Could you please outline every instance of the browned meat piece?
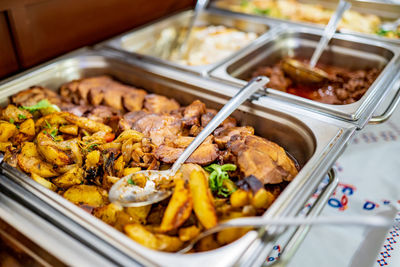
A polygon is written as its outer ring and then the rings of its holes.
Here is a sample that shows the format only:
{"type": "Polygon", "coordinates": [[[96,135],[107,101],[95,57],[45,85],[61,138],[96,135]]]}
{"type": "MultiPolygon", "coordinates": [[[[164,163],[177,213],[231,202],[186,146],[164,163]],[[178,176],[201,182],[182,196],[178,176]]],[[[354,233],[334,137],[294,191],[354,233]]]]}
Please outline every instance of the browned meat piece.
{"type": "Polygon", "coordinates": [[[184,115],[183,121],[184,125],[189,126],[196,125],[200,126],[200,121],[201,115],[202,115],[206,112],[206,108],[205,104],[198,100],[195,100],[195,101],[185,108],[183,112],[183,117],[184,115]]]}
{"type": "Polygon", "coordinates": [[[99,76],[90,78],[73,81],[62,86],[59,93],[66,99],[76,104],[82,104],[84,105],[91,104],[96,106],[102,104],[120,110],[136,111],[142,108],[144,99],[146,94],[144,90],[139,89],[119,83],[108,76],[99,76]]]}
{"type": "MultiPolygon", "coordinates": [[[[194,138],[185,136],[186,137],[180,136],[171,142],[161,145],[156,149],[155,154],[156,158],[166,163],[174,163],[177,159],[183,152],[186,147],[191,143],[194,138]]],[[[218,150],[217,145],[212,143],[212,136],[209,136],[193,153],[186,162],[189,163],[194,163],[202,165],[207,165],[211,163],[217,159],[218,155],[218,150]]]]}
{"type": "Polygon", "coordinates": [[[112,117],[119,116],[121,115],[120,111],[111,107],[109,107],[100,105],[98,106],[93,107],[84,115],[87,117],[92,120],[93,120],[107,124],[107,120],[108,122],[112,117]]]}
{"type": "Polygon", "coordinates": [[[182,123],[179,117],[165,114],[162,115],[158,114],[149,114],[139,119],[134,123],[132,128],[142,133],[147,137],[151,138],[152,143],[158,146],[162,144],[166,138],[174,138],[178,135],[182,128],[182,123]]]}
{"type": "Polygon", "coordinates": [[[53,104],[58,105],[56,106],[61,106],[61,99],[59,95],[55,92],[49,89],[42,87],[38,86],[34,86],[26,90],[22,91],[11,97],[11,102],[17,106],[30,106],[34,105],[40,101],[44,99],[46,99],[53,104]]]}
{"type": "MultiPolygon", "coordinates": [[[[228,117],[228,118],[224,120],[221,124],[219,128],[217,128],[214,132],[214,134],[216,134],[223,130],[227,128],[235,127],[237,124],[237,123],[236,119],[232,117],[228,117]]],[[[217,113],[217,111],[213,109],[207,109],[205,115],[204,113],[201,117],[201,126],[204,127],[210,122],[217,113]]]]}
{"type": "Polygon", "coordinates": [[[229,141],[230,141],[232,136],[239,135],[241,136],[252,135],[254,134],[254,128],[250,126],[245,126],[243,127],[233,127],[225,129],[218,133],[219,134],[215,136],[215,143],[218,144],[218,145],[220,149],[224,148],[229,141]]]}
{"type": "Polygon", "coordinates": [[[80,117],[84,116],[85,112],[86,114],[90,108],[89,106],[84,106],[80,105],[68,104],[70,105],[65,105],[62,109],[62,110],[73,114],[79,117],[80,117]]]}
{"type": "Polygon", "coordinates": [[[119,122],[119,128],[121,131],[129,129],[131,129],[134,123],[138,120],[147,115],[149,115],[149,113],[141,110],[142,111],[134,111],[126,113],[123,117],[119,122]]]}
{"type": "Polygon", "coordinates": [[[286,78],[282,69],[281,68],[281,64],[279,64],[272,67],[259,67],[252,75],[253,77],[262,76],[266,76],[270,78],[270,80],[267,86],[281,91],[286,91],[286,90],[292,83],[290,79],[286,78]]]}
{"type": "Polygon", "coordinates": [[[237,158],[237,164],[240,170],[244,175],[245,177],[253,175],[265,184],[277,184],[286,181],[291,181],[296,176],[298,172],[292,160],[287,155],[283,148],[276,144],[258,136],[250,135],[245,136],[237,136],[226,145],[237,158]]]}
{"type": "Polygon", "coordinates": [[[154,94],[150,94],[145,97],[145,99],[144,108],[148,111],[152,113],[169,113],[180,108],[179,104],[173,99],[168,99],[167,97],[159,95],[154,94]]]}

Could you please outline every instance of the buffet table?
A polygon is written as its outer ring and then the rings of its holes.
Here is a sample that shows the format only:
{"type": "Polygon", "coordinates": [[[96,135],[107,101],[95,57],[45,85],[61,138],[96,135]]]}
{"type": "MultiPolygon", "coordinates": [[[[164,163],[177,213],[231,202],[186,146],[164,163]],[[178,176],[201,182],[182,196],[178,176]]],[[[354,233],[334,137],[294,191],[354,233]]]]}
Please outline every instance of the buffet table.
{"type": "MultiPolygon", "coordinates": [[[[400,148],[400,109],[397,109],[391,119],[379,126],[373,125],[366,127],[356,135],[344,153],[335,164],[339,179],[339,185],[323,210],[320,216],[384,214],[388,210],[390,205],[400,207],[400,159],[398,155],[400,148]]],[[[390,229],[386,236],[382,235],[372,236],[368,229],[364,228],[324,226],[325,227],[315,227],[311,230],[289,265],[290,267],[311,266],[400,266],[400,229],[397,227],[390,229]]],[[[397,213],[396,221],[400,221],[400,212],[397,213]]]]}

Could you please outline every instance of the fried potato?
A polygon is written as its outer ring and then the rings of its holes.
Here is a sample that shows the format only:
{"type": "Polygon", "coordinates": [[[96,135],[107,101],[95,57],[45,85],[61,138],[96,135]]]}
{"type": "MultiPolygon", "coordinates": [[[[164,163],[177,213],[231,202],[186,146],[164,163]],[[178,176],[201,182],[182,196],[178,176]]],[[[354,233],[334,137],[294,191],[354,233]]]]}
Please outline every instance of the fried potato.
{"type": "Polygon", "coordinates": [[[217,233],[216,237],[218,244],[222,246],[223,245],[230,243],[236,240],[241,237],[249,231],[252,229],[250,228],[227,228],[229,229],[225,229],[217,233]]]}
{"type": "Polygon", "coordinates": [[[64,152],[60,149],[58,145],[53,140],[49,135],[42,132],[40,132],[37,136],[37,147],[38,151],[45,160],[50,163],[59,166],[69,165],[69,164],[73,163],[72,159],[64,152]]]}
{"type": "Polygon", "coordinates": [[[76,185],[71,187],[66,191],[64,192],[63,197],[75,204],[85,204],[90,206],[97,207],[107,204],[108,200],[108,195],[106,191],[97,186],[91,185],[76,185]]]}
{"type": "Polygon", "coordinates": [[[115,223],[117,219],[117,213],[123,211],[123,207],[111,203],[105,206],[101,207],[99,207],[94,209],[92,214],[96,217],[100,219],[106,223],[111,225],[115,224],[115,223]]]}
{"type": "Polygon", "coordinates": [[[25,120],[25,119],[29,119],[32,118],[32,114],[29,111],[17,108],[16,106],[9,104],[2,112],[2,118],[7,121],[13,121],[19,123],[25,120]]]}
{"type": "Polygon", "coordinates": [[[237,190],[231,194],[230,199],[231,205],[234,207],[242,207],[249,204],[252,197],[252,193],[248,191],[246,191],[242,189],[239,189],[237,190]]]}
{"type": "Polygon", "coordinates": [[[135,207],[129,207],[125,208],[125,212],[131,216],[132,216],[134,221],[144,224],[146,223],[146,219],[151,209],[151,205],[145,205],[147,206],[135,207]]]}
{"type": "Polygon", "coordinates": [[[66,189],[74,185],[78,185],[83,183],[84,181],[84,170],[77,166],[72,169],[66,172],[60,176],[52,180],[53,183],[57,186],[66,189]]]}
{"type": "Polygon", "coordinates": [[[69,124],[71,125],[64,125],[59,127],[59,131],[63,133],[76,136],[77,134],[78,136],[78,127],[77,125],[73,125],[69,124]]]}
{"type": "Polygon", "coordinates": [[[59,173],[54,170],[52,165],[46,162],[44,162],[40,156],[34,143],[30,142],[25,142],[22,144],[21,153],[17,155],[18,165],[24,172],[29,173],[34,173],[40,176],[45,178],[57,176],[59,173]]]}
{"type": "Polygon", "coordinates": [[[207,236],[199,241],[197,246],[196,249],[197,250],[201,252],[202,251],[207,251],[215,249],[219,247],[218,243],[215,240],[213,235],[209,235],[211,236],[207,236]]]}
{"type": "Polygon", "coordinates": [[[123,176],[124,166],[125,168],[125,163],[123,159],[123,156],[119,156],[117,160],[114,161],[114,171],[117,177],[121,177],[123,176]]]}
{"type": "Polygon", "coordinates": [[[178,250],[182,247],[183,243],[179,238],[166,235],[162,234],[154,234],[148,230],[143,226],[139,224],[129,224],[124,227],[125,233],[132,239],[140,244],[149,248],[170,252],[173,252],[178,250]]]}
{"type": "Polygon", "coordinates": [[[217,225],[218,221],[217,216],[215,210],[213,197],[209,188],[207,179],[203,172],[195,170],[190,174],[189,184],[190,186],[190,191],[192,195],[193,199],[193,208],[196,215],[201,224],[207,229],[211,228],[217,225]]]}
{"type": "Polygon", "coordinates": [[[18,133],[17,127],[14,124],[3,121],[0,121],[0,142],[6,142],[14,135],[18,133]]]}
{"type": "Polygon", "coordinates": [[[22,123],[20,124],[20,128],[19,130],[20,132],[25,134],[29,136],[34,136],[36,132],[35,131],[35,124],[33,120],[34,119],[27,119],[22,123]]]}
{"type": "Polygon", "coordinates": [[[96,150],[92,151],[87,154],[85,164],[87,168],[89,168],[96,167],[100,160],[100,151],[96,150]]]}
{"type": "Polygon", "coordinates": [[[45,128],[46,128],[50,125],[53,127],[57,127],[60,125],[68,124],[68,121],[64,119],[64,118],[60,116],[60,113],[54,113],[47,115],[40,118],[36,121],[35,126],[37,131],[40,131],[40,129],[45,128]]]}
{"type": "Polygon", "coordinates": [[[106,125],[84,117],[79,117],[67,112],[62,112],[60,113],[59,113],[61,117],[68,121],[70,123],[74,124],[83,129],[92,133],[99,132],[99,131],[107,133],[112,132],[112,128],[106,125]]]}
{"type": "Polygon", "coordinates": [[[175,229],[179,227],[188,219],[191,214],[193,206],[192,196],[190,192],[188,183],[181,178],[175,179],[175,188],[172,196],[169,202],[166,210],[163,217],[160,228],[160,231],[165,232],[175,229]]]}
{"type": "Polygon", "coordinates": [[[130,129],[124,131],[112,142],[122,143],[127,140],[132,139],[133,142],[137,142],[141,141],[144,137],[145,136],[141,133],[137,131],[130,129]]]}
{"type": "Polygon", "coordinates": [[[199,235],[200,233],[200,229],[194,225],[184,228],[180,228],[178,234],[181,241],[185,242],[193,239],[199,235]]]}
{"type": "Polygon", "coordinates": [[[32,173],[31,176],[32,179],[43,186],[53,191],[55,191],[57,190],[57,186],[52,183],[44,178],[34,173],[32,173]]]}
{"type": "Polygon", "coordinates": [[[256,208],[262,208],[267,209],[272,203],[275,199],[275,197],[272,193],[268,191],[263,188],[259,189],[254,195],[251,200],[251,204],[256,208]]]}
{"type": "Polygon", "coordinates": [[[12,147],[12,143],[10,142],[0,142],[0,151],[2,152],[6,152],[8,147],[12,147]]]}
{"type": "Polygon", "coordinates": [[[135,173],[141,170],[141,168],[139,167],[134,167],[130,168],[125,168],[123,171],[123,176],[127,176],[127,175],[135,173]]]}

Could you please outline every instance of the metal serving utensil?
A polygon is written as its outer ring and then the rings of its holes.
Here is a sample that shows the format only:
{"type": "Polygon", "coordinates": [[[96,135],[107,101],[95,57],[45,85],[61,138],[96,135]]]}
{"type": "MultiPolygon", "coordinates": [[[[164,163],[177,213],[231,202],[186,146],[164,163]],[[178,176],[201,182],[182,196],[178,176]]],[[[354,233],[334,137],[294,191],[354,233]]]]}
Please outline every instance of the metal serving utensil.
{"type": "Polygon", "coordinates": [[[397,30],[397,29],[400,25],[400,18],[399,18],[396,20],[391,22],[387,22],[383,23],[380,25],[380,29],[386,31],[393,31],[397,30]]]}
{"type": "Polygon", "coordinates": [[[247,227],[261,228],[269,225],[286,226],[313,225],[343,225],[366,226],[373,227],[388,228],[393,225],[393,218],[390,218],[382,216],[332,216],[328,217],[315,217],[311,218],[293,217],[271,218],[257,217],[245,217],[229,220],[205,231],[201,233],[195,238],[188,243],[185,247],[178,251],[178,253],[186,253],[190,251],[198,241],[210,235],[221,231],[228,228],[247,227]]]}
{"type": "Polygon", "coordinates": [[[340,0],[335,12],[330,19],[328,25],[326,26],[322,36],[314,52],[310,61],[309,65],[306,64],[294,59],[285,59],[282,66],[283,70],[293,79],[301,83],[318,83],[328,79],[329,75],[322,70],[315,67],[322,53],[325,49],[333,36],[342,17],[345,11],[351,7],[351,3],[345,0],[340,0]]]}
{"type": "Polygon", "coordinates": [[[190,156],[215,129],[245,101],[258,90],[263,90],[263,88],[270,80],[266,77],[257,77],[252,80],[244,87],[232,98],[231,98],[217,114],[197,136],[183,152],[169,170],[162,171],[150,170],[142,171],[123,177],[113,185],[109,192],[109,198],[111,202],[116,203],[122,206],[135,207],[147,205],[158,202],[170,196],[172,192],[172,188],[164,188],[158,185],[162,184],[166,181],[170,181],[183,164],[190,156]],[[144,188],[140,187],[129,182],[136,175],[143,175],[148,178],[144,188]]]}

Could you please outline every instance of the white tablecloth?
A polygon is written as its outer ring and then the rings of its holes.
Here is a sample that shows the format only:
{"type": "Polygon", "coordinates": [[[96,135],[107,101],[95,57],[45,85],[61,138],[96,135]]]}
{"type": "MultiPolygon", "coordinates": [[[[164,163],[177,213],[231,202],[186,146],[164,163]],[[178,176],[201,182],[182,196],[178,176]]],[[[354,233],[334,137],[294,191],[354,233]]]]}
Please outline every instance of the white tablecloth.
{"type": "MultiPolygon", "coordinates": [[[[385,213],[391,204],[399,208],[400,204],[400,109],[399,107],[389,121],[380,125],[369,125],[357,134],[342,156],[338,160],[335,165],[340,183],[338,187],[323,210],[321,215],[341,215],[374,214],[385,213]]],[[[341,266],[355,266],[359,267],[370,266],[400,266],[400,228],[393,227],[390,231],[379,234],[371,233],[367,228],[320,226],[313,227],[290,263],[288,267],[341,266]]],[[[395,219],[400,222],[400,211],[395,219]]]]}

